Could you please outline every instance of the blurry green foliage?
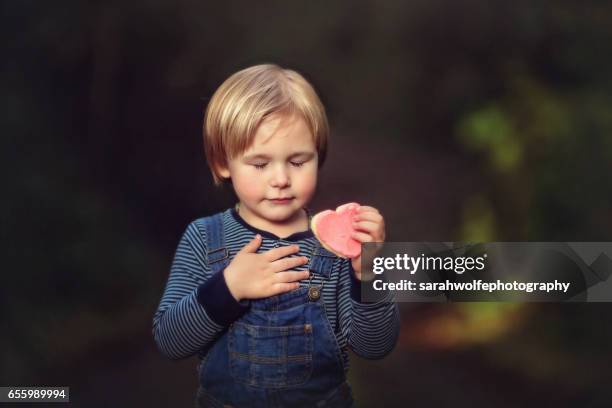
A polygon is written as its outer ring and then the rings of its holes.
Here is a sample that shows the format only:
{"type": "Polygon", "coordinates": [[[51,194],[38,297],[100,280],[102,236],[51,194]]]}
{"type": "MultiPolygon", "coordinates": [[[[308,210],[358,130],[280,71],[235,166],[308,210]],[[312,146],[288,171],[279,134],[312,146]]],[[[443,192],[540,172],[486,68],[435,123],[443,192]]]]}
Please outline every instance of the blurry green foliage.
{"type": "Polygon", "coordinates": [[[459,133],[461,142],[471,151],[484,153],[489,157],[490,165],[493,169],[503,172],[509,172],[519,165],[523,155],[522,151],[523,147],[517,137],[516,132],[511,123],[502,110],[494,106],[490,106],[476,112],[465,118],[459,126],[459,133]]]}
{"type": "Polygon", "coordinates": [[[495,241],[496,232],[495,227],[495,216],[492,207],[485,197],[481,195],[477,195],[467,199],[463,209],[463,222],[461,225],[460,240],[468,242],[488,242],[495,241]]]}

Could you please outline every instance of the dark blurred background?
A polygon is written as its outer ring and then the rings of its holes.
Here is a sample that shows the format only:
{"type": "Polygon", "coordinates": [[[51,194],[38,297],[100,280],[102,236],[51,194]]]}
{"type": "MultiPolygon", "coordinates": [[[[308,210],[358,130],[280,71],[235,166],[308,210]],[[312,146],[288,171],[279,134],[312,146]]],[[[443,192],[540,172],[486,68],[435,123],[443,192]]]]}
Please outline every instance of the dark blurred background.
{"type": "MultiPolygon", "coordinates": [[[[180,235],[190,221],[234,205],[233,192],[215,190],[204,158],[201,131],[204,102],[229,75],[248,66],[269,61],[300,71],[314,84],[328,110],[332,131],[329,154],[312,208],[317,211],[351,201],[377,206],[385,216],[389,241],[611,241],[612,222],[612,3],[592,1],[547,2],[474,0],[256,2],[176,0],[35,2],[3,1],[1,93],[3,192],[1,203],[2,282],[0,286],[0,385],[69,385],[74,406],[192,406],[197,383],[195,357],[178,362],[166,360],[155,348],[150,327],[180,235]]],[[[611,407],[612,328],[609,304],[533,304],[467,303],[442,305],[402,303],[402,337],[392,354],[382,361],[366,361],[353,356],[350,378],[361,406],[514,406],[611,407]]]]}

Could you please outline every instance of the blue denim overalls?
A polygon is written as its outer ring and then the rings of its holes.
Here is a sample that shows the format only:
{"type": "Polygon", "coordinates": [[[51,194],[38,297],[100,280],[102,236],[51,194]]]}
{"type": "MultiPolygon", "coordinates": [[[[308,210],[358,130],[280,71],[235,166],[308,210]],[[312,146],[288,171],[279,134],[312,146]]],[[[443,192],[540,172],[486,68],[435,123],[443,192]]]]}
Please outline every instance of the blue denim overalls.
{"type": "MultiPolygon", "coordinates": [[[[353,407],[351,388],[346,381],[341,352],[327,317],[321,295],[321,287],[310,285],[267,298],[250,301],[250,308],[247,313],[230,325],[212,345],[199,367],[199,384],[197,403],[199,407],[353,407]]],[[[219,273],[230,263],[229,254],[224,245],[222,217],[220,213],[205,219],[208,250],[207,261],[212,273],[219,273]]],[[[311,272],[323,277],[323,282],[329,280],[333,264],[340,258],[324,249],[319,243],[310,259],[309,268],[311,272]]]]}

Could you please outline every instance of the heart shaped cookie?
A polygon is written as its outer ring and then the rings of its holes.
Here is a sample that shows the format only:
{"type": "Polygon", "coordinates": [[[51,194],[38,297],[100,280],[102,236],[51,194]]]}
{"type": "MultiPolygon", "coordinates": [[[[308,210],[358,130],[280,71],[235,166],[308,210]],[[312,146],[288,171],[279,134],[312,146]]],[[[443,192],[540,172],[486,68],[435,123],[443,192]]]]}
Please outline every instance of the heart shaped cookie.
{"type": "Polygon", "coordinates": [[[361,251],[361,243],[352,238],[352,234],[355,230],[352,225],[353,221],[353,215],[358,212],[360,205],[356,203],[348,203],[338,207],[336,211],[326,210],[318,213],[312,218],[311,227],[315,235],[325,248],[330,251],[343,258],[354,258],[360,255],[361,251]]]}

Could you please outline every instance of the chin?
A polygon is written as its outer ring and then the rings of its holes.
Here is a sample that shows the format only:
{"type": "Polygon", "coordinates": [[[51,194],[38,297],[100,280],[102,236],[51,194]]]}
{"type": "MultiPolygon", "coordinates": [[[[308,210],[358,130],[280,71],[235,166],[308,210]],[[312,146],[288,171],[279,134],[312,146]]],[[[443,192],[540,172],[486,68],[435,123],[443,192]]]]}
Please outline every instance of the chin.
{"type": "Polygon", "coordinates": [[[272,221],[277,221],[277,222],[289,220],[291,218],[302,208],[300,207],[296,208],[281,208],[273,210],[267,211],[265,213],[267,218],[272,221]]]}
{"type": "Polygon", "coordinates": [[[293,216],[295,212],[293,211],[289,212],[285,210],[286,211],[280,212],[270,212],[266,215],[269,220],[279,222],[288,220],[293,216]]]}

